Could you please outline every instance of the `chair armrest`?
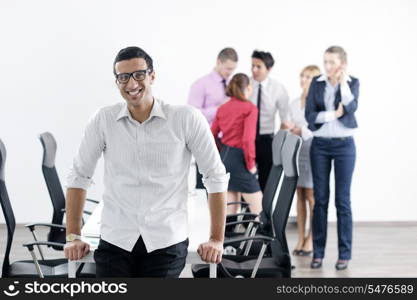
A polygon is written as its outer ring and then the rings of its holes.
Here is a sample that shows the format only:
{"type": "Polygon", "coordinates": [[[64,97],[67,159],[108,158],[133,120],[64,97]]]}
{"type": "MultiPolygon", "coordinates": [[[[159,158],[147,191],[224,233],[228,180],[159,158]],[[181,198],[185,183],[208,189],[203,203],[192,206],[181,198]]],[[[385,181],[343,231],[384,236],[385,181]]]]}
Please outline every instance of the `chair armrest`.
{"type": "MultiPolygon", "coordinates": [[[[87,215],[91,215],[93,213],[91,211],[83,210],[83,213],[87,215]]],[[[66,209],[64,208],[62,208],[61,211],[62,212],[66,213],[66,209]]]]}
{"type": "Polygon", "coordinates": [[[250,213],[238,213],[234,214],[228,214],[227,217],[239,217],[237,216],[251,217],[255,218],[259,216],[258,214],[250,213]]]}
{"type": "Polygon", "coordinates": [[[224,225],[227,226],[229,226],[248,223],[252,223],[256,225],[261,225],[262,223],[262,222],[255,220],[241,220],[243,221],[238,221],[228,222],[224,225]]]}
{"type": "Polygon", "coordinates": [[[26,224],[25,227],[26,227],[31,231],[32,231],[38,226],[53,227],[55,228],[66,229],[66,226],[64,225],[49,223],[29,223],[31,224],[26,224]]]}
{"type": "Polygon", "coordinates": [[[262,235],[254,235],[256,236],[241,237],[237,237],[228,239],[223,242],[224,246],[235,243],[244,241],[257,240],[264,242],[266,244],[267,244],[274,240],[274,238],[262,235]]]}
{"type": "Polygon", "coordinates": [[[88,198],[86,198],[86,201],[89,202],[97,204],[99,204],[99,201],[97,200],[92,199],[88,198]]]}
{"type": "Polygon", "coordinates": [[[228,202],[227,205],[232,205],[239,204],[245,207],[248,207],[250,204],[246,202],[241,201],[238,201],[234,202],[228,202]]]}
{"type": "Polygon", "coordinates": [[[258,217],[259,217],[259,215],[252,213],[243,212],[243,213],[230,214],[226,215],[226,222],[231,222],[237,220],[235,219],[240,220],[237,218],[241,217],[242,221],[244,219],[254,219],[258,217]]]}
{"type": "Polygon", "coordinates": [[[31,251],[33,251],[33,246],[37,246],[44,245],[48,246],[63,247],[66,245],[62,243],[53,242],[43,241],[34,241],[36,242],[26,243],[21,246],[28,248],[31,251]]]}

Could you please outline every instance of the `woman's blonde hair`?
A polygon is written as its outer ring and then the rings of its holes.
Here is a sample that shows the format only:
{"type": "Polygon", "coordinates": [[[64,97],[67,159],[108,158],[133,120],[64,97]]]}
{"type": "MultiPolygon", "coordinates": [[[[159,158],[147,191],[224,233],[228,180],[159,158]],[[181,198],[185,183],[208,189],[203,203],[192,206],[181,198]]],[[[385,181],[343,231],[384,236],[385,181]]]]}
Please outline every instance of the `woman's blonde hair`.
{"type": "Polygon", "coordinates": [[[316,65],[309,65],[305,67],[304,67],[301,72],[300,75],[301,75],[305,72],[309,72],[313,74],[313,76],[316,76],[320,74],[321,72],[320,68],[316,65]]]}
{"type": "MultiPolygon", "coordinates": [[[[313,77],[317,76],[321,74],[321,72],[320,68],[316,65],[309,65],[305,67],[304,67],[300,74],[300,76],[304,74],[305,72],[309,72],[312,76],[313,77]]],[[[309,87],[307,87],[303,92],[301,98],[302,102],[302,106],[304,106],[309,89],[309,87]]]]}

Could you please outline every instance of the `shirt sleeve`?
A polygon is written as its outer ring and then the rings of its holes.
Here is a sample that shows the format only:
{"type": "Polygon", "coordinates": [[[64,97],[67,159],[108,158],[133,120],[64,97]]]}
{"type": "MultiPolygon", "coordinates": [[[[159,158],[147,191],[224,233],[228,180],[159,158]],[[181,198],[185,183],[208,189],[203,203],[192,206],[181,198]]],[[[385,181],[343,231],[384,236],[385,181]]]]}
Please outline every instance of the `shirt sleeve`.
{"type": "MultiPolygon", "coordinates": [[[[341,97],[341,101],[344,106],[348,105],[353,101],[354,97],[346,81],[340,85],[341,97]]],[[[331,111],[323,111],[318,113],[315,123],[326,123],[332,121],[336,119],[335,111],[333,110],[331,111]]]]}
{"type": "Polygon", "coordinates": [[[220,151],[221,148],[221,137],[219,137],[219,134],[221,131],[218,116],[218,114],[216,114],[216,115],[211,126],[211,131],[213,135],[215,140],[216,146],[220,151]]]}
{"type": "Polygon", "coordinates": [[[303,125],[301,128],[301,136],[304,141],[305,141],[313,137],[313,133],[309,130],[307,125],[303,125]]]}
{"type": "MultiPolygon", "coordinates": [[[[358,106],[359,90],[360,84],[358,79],[354,78],[352,78],[352,83],[346,87],[350,90],[345,92],[347,93],[348,95],[349,91],[352,96],[352,100],[347,104],[343,103],[343,95],[342,98],[342,102],[344,105],[344,113],[347,114],[352,114],[357,110],[358,106]]],[[[342,94],[342,89],[341,92],[342,94]]]]}
{"type": "Polygon", "coordinates": [[[322,123],[326,123],[332,121],[336,119],[335,111],[333,110],[331,111],[322,111],[318,113],[316,118],[315,123],[319,124],[322,123]]]}
{"type": "Polygon", "coordinates": [[[183,118],[184,122],[183,127],[185,132],[185,136],[187,147],[191,152],[195,158],[200,171],[203,177],[202,181],[207,190],[208,193],[218,193],[227,191],[229,178],[229,174],[227,173],[219,155],[212,132],[207,122],[201,112],[188,106],[187,114],[183,118]]]}
{"type": "Polygon", "coordinates": [[[216,115],[211,126],[211,131],[215,139],[217,139],[220,131],[220,128],[218,119],[217,115],[216,115]]]}
{"type": "Polygon", "coordinates": [[[255,150],[256,128],[257,121],[258,115],[258,109],[254,106],[246,117],[244,121],[244,125],[242,145],[247,170],[251,170],[255,165],[256,152],[255,150]]]}
{"type": "Polygon", "coordinates": [[[354,97],[346,81],[340,85],[341,95],[341,100],[342,104],[346,106],[348,105],[353,101],[354,97]]]}
{"type": "Polygon", "coordinates": [[[284,121],[288,121],[289,119],[289,103],[290,101],[288,93],[284,86],[280,85],[280,88],[277,97],[276,105],[277,103],[277,109],[279,110],[279,114],[281,122],[284,121]]]}
{"type": "Polygon", "coordinates": [[[188,104],[200,110],[206,118],[206,119],[209,123],[214,117],[216,113],[217,107],[213,106],[206,106],[206,99],[205,86],[203,81],[199,80],[198,80],[191,86],[188,99],[188,104]]]}
{"type": "Polygon", "coordinates": [[[91,118],[86,128],[80,145],[73,161],[73,165],[67,178],[66,188],[78,188],[86,190],[93,183],[92,179],[96,166],[97,162],[101,155],[105,147],[103,135],[100,131],[100,110],[91,118]]]}

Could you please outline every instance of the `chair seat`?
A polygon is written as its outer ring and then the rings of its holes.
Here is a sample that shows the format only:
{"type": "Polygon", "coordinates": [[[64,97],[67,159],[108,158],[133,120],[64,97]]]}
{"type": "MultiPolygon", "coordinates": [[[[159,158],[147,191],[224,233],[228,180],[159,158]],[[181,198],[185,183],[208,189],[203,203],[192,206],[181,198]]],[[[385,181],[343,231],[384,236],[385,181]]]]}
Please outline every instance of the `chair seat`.
{"type": "MultiPolygon", "coordinates": [[[[50,260],[39,260],[40,267],[45,277],[68,277],[68,268],[67,259],[52,259],[50,260]]],[[[17,261],[11,264],[9,268],[8,277],[13,277],[28,278],[39,277],[38,273],[36,269],[35,265],[32,260],[24,260],[20,261],[17,261]]],[[[94,263],[85,263],[79,277],[95,277],[96,267],[94,263]]]]}
{"type": "MultiPolygon", "coordinates": [[[[222,261],[223,266],[234,276],[240,275],[246,278],[250,277],[257,261],[257,257],[253,256],[232,256],[224,255],[222,261]]],[[[275,278],[290,277],[290,274],[288,274],[288,267],[284,264],[278,263],[275,258],[269,257],[264,257],[261,262],[256,275],[257,278],[275,278]]],[[[192,266],[192,270],[193,276],[198,278],[203,277],[209,277],[209,265],[205,264],[197,264],[192,266]]],[[[218,266],[218,277],[224,277],[218,266]]]]}

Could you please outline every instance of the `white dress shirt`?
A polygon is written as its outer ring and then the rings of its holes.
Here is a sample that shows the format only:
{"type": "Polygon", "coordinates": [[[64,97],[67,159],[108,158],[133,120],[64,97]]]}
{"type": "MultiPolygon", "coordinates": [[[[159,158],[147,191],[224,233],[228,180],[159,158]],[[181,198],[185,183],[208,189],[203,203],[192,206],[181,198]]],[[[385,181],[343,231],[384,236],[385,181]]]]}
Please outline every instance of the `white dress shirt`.
{"type": "MultiPolygon", "coordinates": [[[[324,123],[319,129],[313,132],[314,136],[331,138],[332,137],[344,137],[353,136],[355,129],[346,127],[336,118],[335,113],[334,103],[337,89],[339,88],[339,84],[333,86],[325,75],[321,75],[316,81],[325,81],[326,85],[324,95],[324,100],[326,111],[319,112],[316,119],[316,123],[324,123]]],[[[349,86],[347,82],[352,80],[348,75],[347,80],[340,85],[341,97],[341,101],[343,105],[348,105],[355,98],[352,94],[349,86]]]]}
{"type": "Polygon", "coordinates": [[[313,133],[308,129],[308,124],[306,120],[305,119],[305,107],[301,108],[301,99],[302,98],[298,97],[292,101],[289,107],[289,113],[291,121],[296,125],[294,126],[301,128],[301,136],[304,141],[306,141],[313,137],[313,133]]]}
{"type": "Polygon", "coordinates": [[[100,109],[89,122],[68,178],[67,187],[87,189],[91,183],[97,161],[103,152],[105,166],[104,175],[103,209],[101,223],[101,238],[106,241],[128,251],[132,250],[140,235],[148,252],[167,247],[185,240],[188,236],[188,213],[187,208],[188,186],[188,175],[190,167],[191,155],[195,157],[203,177],[203,182],[209,194],[227,191],[229,177],[221,160],[208,124],[201,112],[191,106],[171,105],[155,99],[149,118],[141,123],[133,119],[125,103],[120,103],[100,109]]]}
{"type": "Polygon", "coordinates": [[[253,92],[250,99],[256,106],[257,104],[259,85],[262,85],[260,113],[260,134],[274,134],[278,130],[275,125],[288,120],[289,98],[287,91],[283,85],[274,79],[267,77],[264,81],[258,82],[251,78],[251,83],[253,88],[253,92]],[[279,113],[279,119],[277,119],[277,113],[279,113]]]}

